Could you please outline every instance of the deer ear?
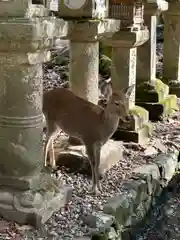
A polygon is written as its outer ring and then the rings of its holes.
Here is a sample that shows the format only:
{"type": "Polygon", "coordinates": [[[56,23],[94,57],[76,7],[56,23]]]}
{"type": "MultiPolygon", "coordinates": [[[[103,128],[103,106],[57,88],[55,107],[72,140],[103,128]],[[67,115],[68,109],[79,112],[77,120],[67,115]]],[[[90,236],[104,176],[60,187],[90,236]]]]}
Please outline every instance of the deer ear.
{"type": "Polygon", "coordinates": [[[132,85],[126,88],[122,89],[122,91],[127,97],[131,97],[130,96],[135,86],[135,84],[132,85]]]}

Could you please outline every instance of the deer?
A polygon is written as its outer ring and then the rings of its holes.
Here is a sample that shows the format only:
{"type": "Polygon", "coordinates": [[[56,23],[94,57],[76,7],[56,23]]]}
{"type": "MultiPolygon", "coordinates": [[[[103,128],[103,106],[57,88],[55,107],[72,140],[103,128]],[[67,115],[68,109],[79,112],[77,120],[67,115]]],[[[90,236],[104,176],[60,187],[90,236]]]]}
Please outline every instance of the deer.
{"type": "Polygon", "coordinates": [[[100,154],[102,146],[111,138],[118,127],[120,118],[127,117],[129,114],[129,98],[135,85],[131,85],[131,86],[120,91],[112,91],[105,108],[90,102],[74,94],[70,89],[60,88],[55,88],[44,93],[43,98],[43,113],[46,121],[47,129],[46,139],[44,149],[44,156],[45,166],[47,166],[47,159],[48,151],[50,156],[49,162],[54,169],[56,165],[53,142],[57,135],[62,131],[71,137],[78,138],[85,146],[88,159],[91,167],[92,177],[92,185],[91,194],[99,195],[102,191],[99,179],[99,174],[100,154]]]}

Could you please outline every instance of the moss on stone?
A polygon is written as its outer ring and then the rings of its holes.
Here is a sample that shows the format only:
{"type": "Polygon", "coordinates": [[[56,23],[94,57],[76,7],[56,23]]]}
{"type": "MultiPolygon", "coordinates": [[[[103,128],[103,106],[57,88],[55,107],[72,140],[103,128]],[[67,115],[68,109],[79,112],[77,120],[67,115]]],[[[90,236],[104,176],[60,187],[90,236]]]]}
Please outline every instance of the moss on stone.
{"type": "Polygon", "coordinates": [[[142,118],[143,121],[148,121],[148,111],[145,109],[139,106],[135,106],[137,105],[133,106],[130,110],[130,112],[132,115],[136,115],[141,118],[142,118]]]}
{"type": "Polygon", "coordinates": [[[159,79],[156,79],[153,81],[155,89],[156,90],[158,94],[159,100],[160,101],[166,97],[168,95],[169,91],[169,87],[159,79]]]}
{"type": "Polygon", "coordinates": [[[169,96],[160,101],[160,105],[161,103],[164,107],[164,116],[167,116],[173,114],[171,113],[175,113],[173,112],[180,109],[179,108],[177,105],[177,96],[175,95],[167,95],[169,96]]]}
{"type": "Polygon", "coordinates": [[[158,102],[162,100],[163,99],[168,96],[169,92],[169,87],[159,79],[155,79],[153,80],[148,82],[144,82],[138,85],[137,88],[137,99],[140,101],[154,102],[158,102]]]}
{"type": "Polygon", "coordinates": [[[111,65],[112,61],[111,60],[108,56],[104,55],[101,55],[100,57],[99,66],[99,70],[101,75],[104,76],[110,76],[111,70],[111,65]]]}
{"type": "Polygon", "coordinates": [[[150,137],[152,135],[153,127],[152,123],[150,122],[147,123],[142,126],[148,129],[147,130],[147,131],[150,137]]]}
{"type": "Polygon", "coordinates": [[[106,46],[101,40],[100,44],[100,48],[102,53],[103,54],[107,56],[111,59],[112,57],[112,47],[110,46],[106,46]]]}

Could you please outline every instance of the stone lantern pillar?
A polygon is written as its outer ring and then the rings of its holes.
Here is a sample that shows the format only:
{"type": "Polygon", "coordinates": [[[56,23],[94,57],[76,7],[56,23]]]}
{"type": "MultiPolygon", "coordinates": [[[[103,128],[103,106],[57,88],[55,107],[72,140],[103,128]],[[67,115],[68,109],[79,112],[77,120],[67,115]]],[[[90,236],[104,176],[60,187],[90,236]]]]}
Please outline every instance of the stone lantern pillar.
{"type": "Polygon", "coordinates": [[[167,2],[163,0],[159,1],[162,5],[157,5],[155,1],[150,3],[145,4],[145,10],[144,15],[145,23],[148,27],[150,31],[150,39],[143,45],[138,48],[137,74],[137,84],[136,101],[137,105],[141,106],[149,111],[149,116],[150,120],[158,120],[161,116],[166,115],[171,113],[176,106],[176,96],[172,95],[169,95],[169,87],[160,80],[156,78],[156,31],[157,19],[156,12],[161,11],[167,10],[167,2]]]}
{"type": "Polygon", "coordinates": [[[169,7],[168,11],[165,12],[164,17],[164,38],[163,59],[163,77],[165,81],[169,85],[170,91],[170,93],[175,94],[179,97],[180,97],[180,2],[178,1],[169,1],[169,7]]]}
{"type": "MultiPolygon", "coordinates": [[[[121,20],[121,29],[110,38],[105,39],[104,44],[108,46],[112,47],[112,60],[111,75],[112,85],[115,90],[125,88],[133,84],[137,85],[136,84],[136,69],[137,53],[137,49],[148,40],[149,36],[148,30],[143,24],[143,7],[142,3],[137,3],[135,11],[138,16],[133,16],[133,2],[125,4],[127,3],[124,0],[124,5],[121,5],[122,9],[122,13],[120,10],[120,5],[117,11],[114,9],[118,6],[116,4],[112,6],[112,17],[119,17],[121,20]],[[131,25],[134,18],[134,25],[131,25]],[[118,16],[115,14],[119,12],[120,12],[118,16]],[[133,18],[131,20],[129,16],[133,18]]],[[[131,115],[127,122],[120,121],[119,127],[117,132],[115,133],[114,137],[116,137],[120,140],[137,142],[142,144],[148,141],[149,131],[150,130],[148,120],[149,120],[148,111],[140,107],[135,105],[135,87],[134,91],[131,96],[129,103],[129,107],[131,115]]]]}
{"type": "Polygon", "coordinates": [[[69,22],[68,34],[67,36],[70,41],[70,82],[72,91],[77,95],[87,100],[96,104],[98,103],[99,95],[98,84],[99,80],[99,44],[98,29],[99,21],[87,21],[83,22],[79,21],[79,22],[80,23],[73,21],[69,22]]]}
{"type": "Polygon", "coordinates": [[[104,19],[103,21],[95,20],[90,20],[82,21],[80,18],[79,21],[68,21],[68,31],[67,35],[64,39],[70,39],[70,62],[69,66],[70,70],[70,78],[69,78],[71,86],[72,91],[77,95],[95,104],[98,104],[99,96],[98,81],[99,83],[99,40],[102,36],[111,35],[118,30],[120,26],[120,22],[117,20],[104,19]]]}
{"type": "Polygon", "coordinates": [[[32,4],[31,0],[0,1],[0,33],[0,73],[1,77],[0,86],[0,215],[9,220],[15,221],[21,224],[29,224],[38,225],[43,223],[57,210],[64,205],[66,196],[66,189],[61,186],[54,180],[50,176],[44,169],[42,135],[42,95],[43,91],[42,86],[43,76],[42,63],[49,60],[50,54],[48,50],[53,40],[54,33],[55,19],[47,16],[47,11],[43,5],[32,4]]]}

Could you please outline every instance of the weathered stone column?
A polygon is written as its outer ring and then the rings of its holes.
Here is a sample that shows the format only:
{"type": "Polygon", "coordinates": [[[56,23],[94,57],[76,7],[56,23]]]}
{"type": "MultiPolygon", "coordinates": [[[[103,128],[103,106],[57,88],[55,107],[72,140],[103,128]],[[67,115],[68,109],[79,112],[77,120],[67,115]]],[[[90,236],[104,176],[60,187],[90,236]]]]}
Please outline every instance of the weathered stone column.
{"type": "MultiPolygon", "coordinates": [[[[156,14],[158,7],[156,3],[150,3],[145,5],[145,13],[144,15],[145,23],[148,27],[150,32],[150,39],[143,45],[138,48],[137,69],[137,82],[136,101],[137,105],[141,106],[149,111],[149,116],[150,120],[158,120],[161,116],[169,114],[173,111],[172,109],[176,107],[176,97],[169,95],[169,90],[168,86],[158,79],[156,79],[156,31],[157,19],[156,14]]],[[[165,2],[164,0],[164,4],[168,4],[165,2]]]]}
{"type": "Polygon", "coordinates": [[[99,93],[98,87],[99,69],[99,38],[107,35],[111,35],[115,32],[120,28],[120,20],[111,20],[107,19],[102,21],[89,20],[85,21],[68,21],[68,31],[67,35],[64,39],[70,39],[70,63],[69,67],[70,69],[70,78],[71,88],[73,92],[77,95],[82,97],[87,100],[96,104],[98,103],[99,93]]]}
{"type": "Polygon", "coordinates": [[[99,40],[97,36],[98,34],[98,28],[99,22],[94,22],[90,22],[81,23],[71,22],[69,23],[68,36],[70,40],[70,78],[71,88],[73,92],[77,95],[82,97],[87,100],[96,104],[98,103],[99,93],[98,89],[99,67],[99,40]]]}
{"type": "Polygon", "coordinates": [[[0,84],[0,215],[9,220],[15,221],[23,224],[27,223],[37,225],[46,221],[52,214],[56,210],[63,206],[65,198],[65,189],[59,187],[57,182],[50,177],[50,174],[45,173],[43,160],[42,127],[42,84],[43,76],[42,63],[48,60],[50,56],[48,49],[53,39],[49,38],[51,29],[51,37],[53,38],[53,18],[39,18],[38,16],[42,16],[47,12],[42,5],[32,5],[30,1],[25,0],[23,1],[12,1],[0,2],[0,30],[1,34],[0,39],[0,73],[1,77],[0,84]]]}
{"type": "MultiPolygon", "coordinates": [[[[145,28],[142,30],[133,31],[124,29],[114,34],[112,38],[105,41],[105,45],[112,46],[112,63],[111,74],[112,84],[114,89],[119,89],[125,88],[133,84],[136,84],[136,67],[137,47],[146,42],[149,36],[148,30],[145,28]]],[[[149,121],[148,113],[146,110],[138,106],[135,106],[135,87],[134,91],[131,96],[129,104],[131,115],[128,122],[120,122],[118,130],[115,135],[118,139],[126,141],[132,141],[141,143],[145,143],[148,139],[149,132],[149,128],[148,119],[149,121]]]]}
{"type": "Polygon", "coordinates": [[[164,25],[164,41],[163,56],[164,54],[163,63],[163,77],[167,82],[169,86],[170,90],[170,93],[175,94],[179,97],[180,97],[180,2],[176,2],[174,1],[169,3],[169,8],[167,12],[165,12],[164,17],[165,24],[164,25]]]}
{"type": "Polygon", "coordinates": [[[143,45],[139,46],[138,50],[137,67],[137,85],[141,82],[149,81],[157,79],[156,78],[156,33],[157,17],[154,15],[157,10],[157,6],[156,2],[151,4],[146,4],[145,7],[144,21],[147,26],[149,30],[150,37],[148,41],[146,41],[143,45]]]}

